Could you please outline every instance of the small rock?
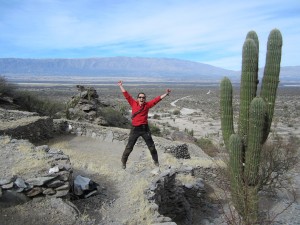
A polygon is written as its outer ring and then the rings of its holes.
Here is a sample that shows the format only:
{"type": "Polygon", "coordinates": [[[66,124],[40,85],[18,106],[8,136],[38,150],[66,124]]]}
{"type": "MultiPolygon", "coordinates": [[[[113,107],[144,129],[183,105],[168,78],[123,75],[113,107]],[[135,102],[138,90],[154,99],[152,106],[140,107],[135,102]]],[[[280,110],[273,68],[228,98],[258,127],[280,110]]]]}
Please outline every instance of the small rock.
{"type": "Polygon", "coordinates": [[[41,186],[45,184],[47,182],[55,178],[56,177],[39,177],[35,178],[31,178],[27,180],[26,179],[26,183],[27,183],[32,186],[41,186]]]}
{"type": "Polygon", "coordinates": [[[59,167],[57,166],[54,167],[49,169],[49,174],[51,174],[59,172],[59,167]]]}
{"type": "Polygon", "coordinates": [[[22,188],[26,188],[27,186],[25,183],[23,179],[19,178],[17,178],[14,183],[15,183],[17,187],[22,188]]]}
{"type": "Polygon", "coordinates": [[[13,188],[13,184],[15,183],[12,182],[4,185],[2,185],[2,189],[9,189],[13,188]]]}
{"type": "Polygon", "coordinates": [[[53,195],[57,192],[52,188],[48,188],[44,190],[43,193],[45,195],[53,195]]]}
{"type": "Polygon", "coordinates": [[[27,196],[29,197],[33,197],[38,195],[42,193],[43,191],[44,190],[40,187],[35,187],[33,188],[26,193],[27,196]]]}

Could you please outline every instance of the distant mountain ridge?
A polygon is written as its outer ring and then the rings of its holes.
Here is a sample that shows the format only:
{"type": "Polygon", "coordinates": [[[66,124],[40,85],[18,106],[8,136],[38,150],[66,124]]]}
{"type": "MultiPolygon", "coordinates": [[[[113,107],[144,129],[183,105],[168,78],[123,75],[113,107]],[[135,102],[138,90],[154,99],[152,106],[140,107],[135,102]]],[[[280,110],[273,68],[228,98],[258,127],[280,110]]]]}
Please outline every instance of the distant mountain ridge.
{"type": "MultiPolygon", "coordinates": [[[[234,81],[240,81],[240,72],[238,71],[228,70],[202,63],[176,59],[160,58],[126,57],[111,57],[109,58],[92,58],[70,59],[34,59],[12,58],[0,58],[0,75],[9,76],[80,76],[111,77],[148,77],[153,79],[158,78],[167,81],[216,81],[222,79],[225,75],[234,81]]],[[[281,70],[281,78],[300,81],[300,66],[293,67],[283,67],[281,70]]]]}

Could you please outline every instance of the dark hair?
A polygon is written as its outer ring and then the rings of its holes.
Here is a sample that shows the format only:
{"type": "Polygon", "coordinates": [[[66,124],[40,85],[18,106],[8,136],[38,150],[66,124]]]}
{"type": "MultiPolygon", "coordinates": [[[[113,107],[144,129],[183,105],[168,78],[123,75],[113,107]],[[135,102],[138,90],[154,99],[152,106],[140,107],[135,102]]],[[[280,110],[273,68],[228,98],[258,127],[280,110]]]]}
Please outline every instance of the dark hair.
{"type": "Polygon", "coordinates": [[[138,92],[137,99],[141,93],[142,94],[146,97],[146,94],[142,92],[140,92],[139,94],[138,92]]]}

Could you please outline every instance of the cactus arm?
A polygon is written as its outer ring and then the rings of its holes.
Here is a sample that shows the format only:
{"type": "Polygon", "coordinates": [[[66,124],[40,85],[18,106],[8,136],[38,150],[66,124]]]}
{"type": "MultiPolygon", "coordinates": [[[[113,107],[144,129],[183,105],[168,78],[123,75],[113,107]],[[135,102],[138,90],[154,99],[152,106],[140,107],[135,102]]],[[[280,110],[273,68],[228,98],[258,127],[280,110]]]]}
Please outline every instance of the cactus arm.
{"type": "Polygon", "coordinates": [[[258,54],[256,45],[253,39],[246,39],[243,46],[242,74],[241,76],[240,97],[240,109],[238,127],[238,133],[241,137],[245,145],[247,143],[247,139],[249,123],[249,110],[250,104],[252,100],[256,95],[258,80],[258,54]]]}
{"type": "Polygon", "coordinates": [[[228,143],[229,141],[230,136],[234,133],[233,118],[233,113],[232,98],[233,100],[232,91],[232,85],[230,81],[227,77],[224,77],[221,82],[220,87],[220,101],[221,121],[221,125],[223,137],[224,142],[227,149],[229,149],[228,143]]]}
{"type": "Polygon", "coordinates": [[[253,186],[257,185],[259,168],[260,160],[260,155],[262,148],[263,131],[266,117],[266,105],[263,99],[259,97],[255,97],[251,103],[250,108],[250,119],[248,137],[248,147],[246,152],[245,163],[244,179],[248,186],[253,186]]]}
{"type": "Polygon", "coordinates": [[[268,38],[267,51],[266,60],[263,79],[262,82],[261,92],[261,96],[267,104],[267,121],[266,130],[264,136],[264,142],[267,139],[270,129],[273,117],[277,88],[278,88],[280,69],[281,58],[282,46],[282,36],[279,30],[273,29],[270,33],[268,38]]]}
{"type": "MultiPolygon", "coordinates": [[[[259,52],[259,42],[258,37],[256,32],[252,30],[251,32],[250,30],[247,34],[246,39],[252,39],[255,43],[257,50],[258,54],[259,52]]],[[[259,53],[258,55],[258,63],[259,61],[259,53]]]]}
{"type": "Polygon", "coordinates": [[[242,164],[243,158],[243,144],[241,139],[239,135],[237,134],[233,134],[230,136],[229,143],[229,148],[230,148],[229,152],[230,178],[232,199],[235,205],[235,208],[240,212],[238,213],[243,214],[244,210],[244,204],[243,199],[244,201],[243,184],[243,168],[242,164]]]}

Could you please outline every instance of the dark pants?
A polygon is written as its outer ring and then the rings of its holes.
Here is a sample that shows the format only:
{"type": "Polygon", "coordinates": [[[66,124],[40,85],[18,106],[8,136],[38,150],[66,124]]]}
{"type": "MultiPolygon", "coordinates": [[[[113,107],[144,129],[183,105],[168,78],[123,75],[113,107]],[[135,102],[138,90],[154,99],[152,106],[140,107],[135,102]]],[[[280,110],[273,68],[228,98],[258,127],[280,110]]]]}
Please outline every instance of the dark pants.
{"type": "Polygon", "coordinates": [[[140,136],[144,139],[150,151],[152,158],[155,162],[158,162],[158,157],[157,150],[156,150],[154,142],[152,138],[150,130],[148,126],[149,125],[140,125],[142,126],[132,127],[132,128],[130,132],[128,142],[123,153],[122,158],[121,160],[123,164],[126,164],[127,161],[129,156],[132,151],[135,144],[137,140],[140,136]]]}

